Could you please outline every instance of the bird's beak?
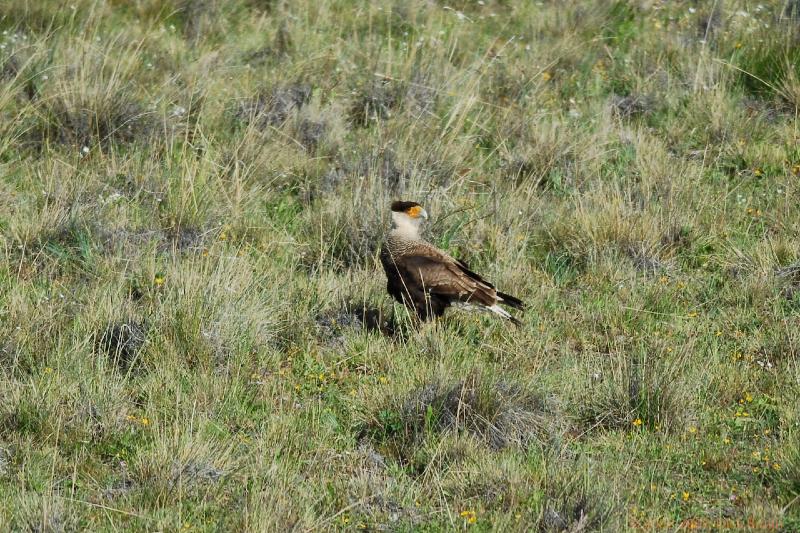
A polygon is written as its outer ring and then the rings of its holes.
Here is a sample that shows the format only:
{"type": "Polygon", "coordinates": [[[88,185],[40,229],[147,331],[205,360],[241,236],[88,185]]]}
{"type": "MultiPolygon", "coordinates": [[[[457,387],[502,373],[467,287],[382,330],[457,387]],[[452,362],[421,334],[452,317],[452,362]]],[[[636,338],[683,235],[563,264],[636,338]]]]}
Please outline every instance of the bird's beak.
{"type": "Polygon", "coordinates": [[[428,215],[424,208],[420,211],[419,216],[420,217],[426,220],[428,219],[428,215]]]}

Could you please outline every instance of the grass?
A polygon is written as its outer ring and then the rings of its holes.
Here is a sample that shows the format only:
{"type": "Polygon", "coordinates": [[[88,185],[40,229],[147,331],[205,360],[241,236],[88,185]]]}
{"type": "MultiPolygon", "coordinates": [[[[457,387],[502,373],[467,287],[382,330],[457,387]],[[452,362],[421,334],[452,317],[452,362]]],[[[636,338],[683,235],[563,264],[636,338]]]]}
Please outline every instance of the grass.
{"type": "Polygon", "coordinates": [[[36,2],[9,0],[0,9],[0,295],[0,530],[347,530],[606,531],[696,528],[795,530],[800,526],[800,290],[798,106],[800,99],[796,2],[597,2],[539,3],[518,1],[306,2],[175,0],[36,2]],[[452,311],[437,323],[416,328],[386,294],[377,251],[389,223],[388,204],[398,198],[420,201],[432,216],[428,238],[530,304],[520,329],[483,315],[452,311]]]}

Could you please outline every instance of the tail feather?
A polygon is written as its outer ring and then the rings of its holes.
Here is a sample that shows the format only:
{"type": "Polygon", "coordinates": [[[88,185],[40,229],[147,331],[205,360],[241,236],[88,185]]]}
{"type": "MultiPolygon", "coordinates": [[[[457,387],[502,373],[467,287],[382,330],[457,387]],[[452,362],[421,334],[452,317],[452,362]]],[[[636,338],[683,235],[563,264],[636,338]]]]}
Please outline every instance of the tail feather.
{"type": "Polygon", "coordinates": [[[525,309],[526,305],[523,301],[515,297],[508,294],[497,291],[497,295],[500,300],[500,303],[516,309],[525,309]]]}
{"type": "Polygon", "coordinates": [[[521,324],[523,323],[514,317],[504,309],[496,304],[491,306],[486,307],[486,309],[512,322],[517,326],[523,325],[521,324]]]}

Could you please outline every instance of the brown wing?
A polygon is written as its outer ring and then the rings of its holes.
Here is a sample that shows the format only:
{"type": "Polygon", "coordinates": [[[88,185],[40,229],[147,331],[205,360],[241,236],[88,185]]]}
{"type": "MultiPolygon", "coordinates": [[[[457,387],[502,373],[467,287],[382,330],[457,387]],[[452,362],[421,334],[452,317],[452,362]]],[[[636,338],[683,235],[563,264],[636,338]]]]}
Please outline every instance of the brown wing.
{"type": "Polygon", "coordinates": [[[500,303],[518,309],[525,309],[526,306],[524,302],[518,298],[509,294],[497,291],[494,285],[486,280],[481,276],[470,269],[466,263],[460,260],[444,255],[458,265],[458,266],[462,272],[483,285],[493,290],[494,303],[500,303]]]}
{"type": "Polygon", "coordinates": [[[403,257],[402,267],[415,282],[424,287],[425,292],[437,297],[447,299],[448,303],[455,301],[491,306],[497,303],[497,296],[493,286],[482,279],[443,254],[427,255],[411,255],[403,257]]]}

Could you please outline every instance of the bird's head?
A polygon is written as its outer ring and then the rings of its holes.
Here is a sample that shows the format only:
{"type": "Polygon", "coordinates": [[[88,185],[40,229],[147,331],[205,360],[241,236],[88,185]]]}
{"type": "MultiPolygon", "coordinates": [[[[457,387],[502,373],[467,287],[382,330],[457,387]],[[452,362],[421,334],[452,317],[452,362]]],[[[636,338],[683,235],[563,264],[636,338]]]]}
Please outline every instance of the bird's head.
{"type": "Polygon", "coordinates": [[[408,201],[396,201],[391,204],[392,216],[392,220],[395,228],[400,231],[407,232],[412,236],[417,236],[421,225],[429,217],[424,208],[419,203],[408,201]]]}

